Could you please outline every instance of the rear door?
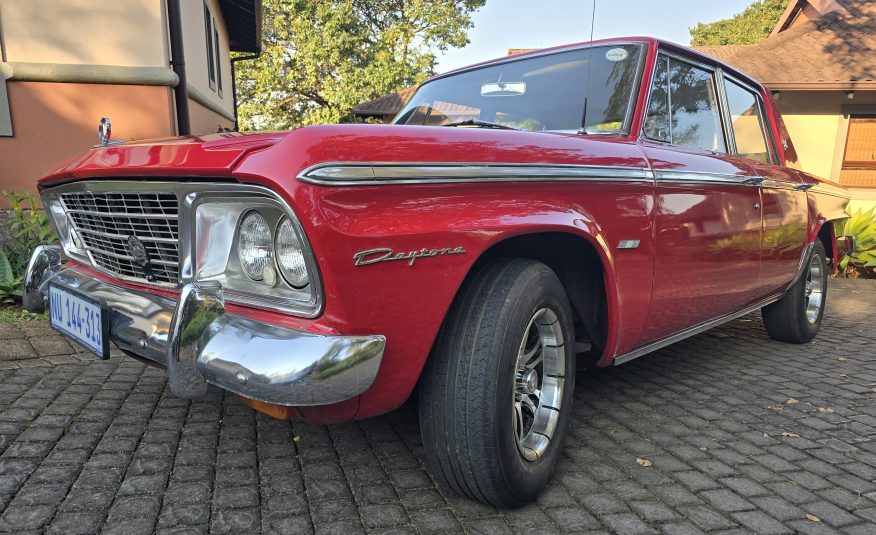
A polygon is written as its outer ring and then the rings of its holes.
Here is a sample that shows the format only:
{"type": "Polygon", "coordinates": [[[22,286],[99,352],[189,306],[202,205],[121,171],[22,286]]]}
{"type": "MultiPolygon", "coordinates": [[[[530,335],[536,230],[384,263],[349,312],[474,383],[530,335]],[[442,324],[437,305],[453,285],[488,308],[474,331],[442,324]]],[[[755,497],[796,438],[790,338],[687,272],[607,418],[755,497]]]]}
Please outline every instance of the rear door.
{"type": "Polygon", "coordinates": [[[763,179],[760,183],[762,203],[763,231],[760,277],[758,293],[761,298],[784,290],[797,273],[802,255],[807,233],[808,214],[806,193],[797,187],[801,184],[796,172],[780,165],[773,137],[769,133],[766,111],[760,92],[743,81],[722,73],[723,85],[727,104],[726,108],[733,151],[748,160],[753,176],[763,179]]]}
{"type": "Polygon", "coordinates": [[[656,175],[655,238],[656,251],[652,300],[646,329],[640,343],[661,339],[705,321],[740,309],[754,300],[758,291],[761,245],[760,189],[749,184],[751,168],[745,159],[732,156],[720,104],[719,76],[714,68],[696,63],[684,57],[661,53],[658,58],[646,113],[641,145],[656,175]]]}

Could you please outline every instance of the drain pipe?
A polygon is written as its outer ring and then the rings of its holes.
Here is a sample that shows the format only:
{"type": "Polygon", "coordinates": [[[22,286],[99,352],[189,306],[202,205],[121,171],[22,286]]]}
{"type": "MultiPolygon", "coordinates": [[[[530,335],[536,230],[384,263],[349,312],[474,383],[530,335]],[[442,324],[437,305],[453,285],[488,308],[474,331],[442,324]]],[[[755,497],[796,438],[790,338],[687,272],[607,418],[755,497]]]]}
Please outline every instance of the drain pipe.
{"type": "Polygon", "coordinates": [[[252,55],[235,57],[231,59],[232,90],[233,96],[233,110],[235,122],[234,123],[234,130],[239,132],[238,103],[238,99],[236,87],[236,62],[242,61],[256,59],[261,55],[257,53],[252,55]]]}
{"type": "Polygon", "coordinates": [[[170,62],[172,69],[179,79],[174,91],[174,97],[176,113],[178,135],[190,135],[191,131],[184,52],[180,0],[167,0],[167,10],[171,56],[170,62]]]}

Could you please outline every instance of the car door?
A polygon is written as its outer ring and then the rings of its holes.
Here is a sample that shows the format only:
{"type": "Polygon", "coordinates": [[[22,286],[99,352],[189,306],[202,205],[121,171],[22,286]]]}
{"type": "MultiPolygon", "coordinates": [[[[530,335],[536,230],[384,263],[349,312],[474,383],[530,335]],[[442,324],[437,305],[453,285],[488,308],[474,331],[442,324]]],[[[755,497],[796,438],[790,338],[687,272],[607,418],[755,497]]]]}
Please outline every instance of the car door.
{"type": "Polygon", "coordinates": [[[760,183],[762,204],[763,232],[759,290],[760,297],[765,297],[784,290],[796,274],[806,240],[808,217],[806,192],[800,189],[801,182],[795,171],[778,165],[778,158],[766,119],[767,115],[762,96],[754,87],[734,77],[722,73],[728,119],[734,152],[747,159],[753,175],[763,179],[760,183]]]}
{"type": "Polygon", "coordinates": [[[752,172],[745,159],[731,155],[721,110],[718,77],[715,69],[680,56],[661,53],[657,61],[644,122],[641,146],[655,173],[656,183],[655,223],[655,258],[652,297],[647,326],[640,343],[661,339],[700,323],[738,310],[753,301],[758,289],[761,247],[760,189],[749,184],[752,172]]]}

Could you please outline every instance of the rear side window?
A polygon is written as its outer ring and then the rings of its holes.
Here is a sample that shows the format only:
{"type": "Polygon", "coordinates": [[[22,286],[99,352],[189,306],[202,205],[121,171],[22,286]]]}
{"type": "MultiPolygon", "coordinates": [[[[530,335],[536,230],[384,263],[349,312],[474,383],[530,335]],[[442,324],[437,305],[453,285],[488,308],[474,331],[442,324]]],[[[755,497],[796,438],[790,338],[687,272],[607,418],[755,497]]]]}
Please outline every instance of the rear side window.
{"type": "Polygon", "coordinates": [[[650,138],[688,147],[717,152],[726,152],[726,145],[722,129],[713,75],[709,71],[661,55],[658,60],[652,85],[649,105],[645,121],[644,134],[650,138]]]}
{"type": "Polygon", "coordinates": [[[769,150],[764,134],[764,120],[761,107],[755,94],[749,90],[727,79],[726,84],[726,95],[738,155],[763,163],[770,163],[769,150]]]}

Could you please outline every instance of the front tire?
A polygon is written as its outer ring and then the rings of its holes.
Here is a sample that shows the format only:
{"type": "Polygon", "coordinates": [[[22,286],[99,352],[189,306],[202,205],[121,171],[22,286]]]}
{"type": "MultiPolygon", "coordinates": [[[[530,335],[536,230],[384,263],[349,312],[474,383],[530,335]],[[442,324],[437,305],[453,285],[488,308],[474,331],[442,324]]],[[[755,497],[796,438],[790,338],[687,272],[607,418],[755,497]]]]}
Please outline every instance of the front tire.
{"type": "Polygon", "coordinates": [[[804,272],[782,299],[763,308],[762,312],[763,322],[769,336],[775,340],[793,343],[805,343],[815,337],[820,327],[827,299],[827,269],[825,249],[820,241],[816,240],[813,250],[804,268],[804,272]]]}
{"type": "Polygon", "coordinates": [[[483,265],[466,283],[448,315],[421,380],[419,403],[420,421],[427,461],[434,476],[446,487],[458,494],[500,507],[517,507],[534,500],[550,479],[559,460],[570,417],[575,375],[574,333],[571,308],[562,283],[547,265],[530,259],[498,259],[483,265]]]}

